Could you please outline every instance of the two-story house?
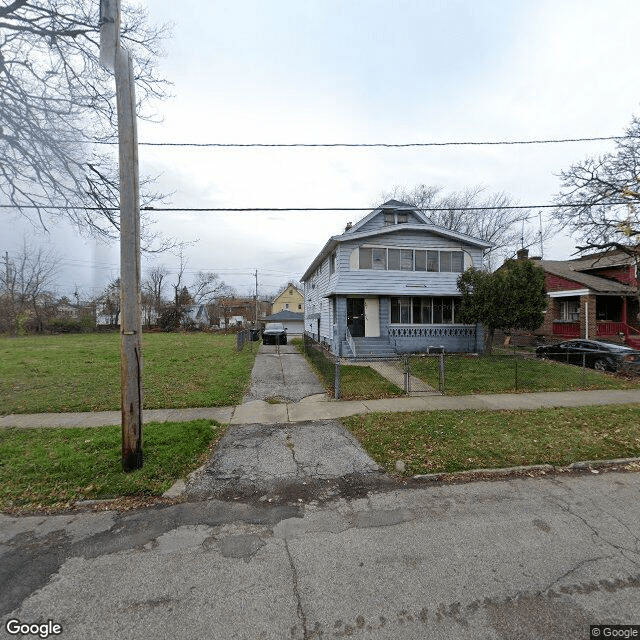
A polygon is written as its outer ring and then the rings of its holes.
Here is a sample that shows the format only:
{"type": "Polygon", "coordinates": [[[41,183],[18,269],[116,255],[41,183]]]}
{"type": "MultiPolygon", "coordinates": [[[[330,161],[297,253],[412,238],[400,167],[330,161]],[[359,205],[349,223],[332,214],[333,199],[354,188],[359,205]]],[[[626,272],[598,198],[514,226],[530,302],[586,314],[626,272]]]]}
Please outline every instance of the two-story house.
{"type": "Polygon", "coordinates": [[[297,287],[293,283],[289,282],[282,292],[276,296],[272,304],[272,313],[275,314],[282,311],[286,311],[303,314],[304,309],[304,299],[302,291],[297,287]]]}
{"type": "Polygon", "coordinates": [[[420,212],[401,202],[390,200],[353,225],[348,225],[343,234],[330,238],[301,278],[304,288],[305,310],[305,331],[319,340],[329,344],[333,352],[350,357],[363,357],[367,355],[389,355],[399,352],[422,352],[443,347],[446,351],[473,352],[482,350],[482,328],[459,322],[460,293],[457,288],[457,278],[467,267],[481,267],[484,251],[492,245],[488,242],[433,225],[420,212]]]}

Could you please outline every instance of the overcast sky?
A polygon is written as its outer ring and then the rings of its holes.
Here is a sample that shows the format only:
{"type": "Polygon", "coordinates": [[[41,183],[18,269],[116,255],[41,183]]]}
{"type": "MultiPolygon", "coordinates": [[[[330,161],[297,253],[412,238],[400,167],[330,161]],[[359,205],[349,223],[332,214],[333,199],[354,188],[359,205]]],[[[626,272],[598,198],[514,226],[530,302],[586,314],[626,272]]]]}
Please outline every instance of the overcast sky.
{"type": "MultiPolygon", "coordinates": [[[[638,77],[640,4],[637,0],[303,0],[181,0],[148,0],[152,21],[176,24],[159,71],[172,82],[174,97],[156,106],[165,119],[161,125],[139,123],[139,142],[281,143],[482,141],[622,135],[633,114],[640,114],[638,77]]],[[[401,149],[257,149],[140,147],[140,173],[161,175],[158,189],[173,193],[167,205],[191,207],[371,207],[396,186],[439,185],[447,192],[482,183],[489,191],[506,192],[520,204],[549,204],[560,186],[555,173],[584,158],[614,149],[612,141],[555,145],[448,147],[401,149]]],[[[260,293],[269,293],[290,279],[298,279],[329,237],[343,231],[345,223],[366,213],[158,213],[156,230],[184,241],[198,241],[185,250],[189,271],[212,270],[243,293],[253,290],[257,268],[260,293]]],[[[6,218],[0,228],[4,249],[12,250],[25,238],[32,244],[51,242],[66,261],[57,283],[63,292],[76,286],[89,295],[118,275],[118,247],[99,246],[62,225],[45,236],[6,218]]],[[[560,237],[544,246],[545,258],[565,259],[574,251],[570,238],[560,237]]],[[[161,263],[175,270],[179,259],[167,254],[143,261],[143,268],[161,263]]]]}

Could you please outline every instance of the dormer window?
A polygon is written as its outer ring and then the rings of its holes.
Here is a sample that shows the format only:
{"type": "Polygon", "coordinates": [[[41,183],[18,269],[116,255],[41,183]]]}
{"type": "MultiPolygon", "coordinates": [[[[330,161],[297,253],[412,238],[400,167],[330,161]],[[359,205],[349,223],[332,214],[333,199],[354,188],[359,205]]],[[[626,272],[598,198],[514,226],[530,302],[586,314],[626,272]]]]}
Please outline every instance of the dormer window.
{"type": "Polygon", "coordinates": [[[389,226],[397,224],[403,224],[408,223],[408,213],[392,210],[388,210],[384,212],[384,225],[389,226]]]}

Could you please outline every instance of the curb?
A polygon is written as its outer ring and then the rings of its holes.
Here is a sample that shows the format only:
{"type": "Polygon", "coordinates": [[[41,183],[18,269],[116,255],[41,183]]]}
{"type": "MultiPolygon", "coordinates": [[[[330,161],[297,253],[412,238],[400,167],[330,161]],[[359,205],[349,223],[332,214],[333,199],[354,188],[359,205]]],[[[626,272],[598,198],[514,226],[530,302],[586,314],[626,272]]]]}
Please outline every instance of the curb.
{"type": "Polygon", "coordinates": [[[617,459],[581,461],[575,462],[565,466],[556,466],[548,464],[491,469],[479,469],[454,472],[445,472],[430,474],[418,474],[410,477],[410,479],[431,481],[452,480],[470,478],[480,475],[488,479],[506,477],[525,474],[545,475],[549,473],[559,473],[575,471],[591,471],[598,474],[598,469],[606,469],[612,467],[624,466],[637,464],[640,472],[640,457],[617,459]]]}

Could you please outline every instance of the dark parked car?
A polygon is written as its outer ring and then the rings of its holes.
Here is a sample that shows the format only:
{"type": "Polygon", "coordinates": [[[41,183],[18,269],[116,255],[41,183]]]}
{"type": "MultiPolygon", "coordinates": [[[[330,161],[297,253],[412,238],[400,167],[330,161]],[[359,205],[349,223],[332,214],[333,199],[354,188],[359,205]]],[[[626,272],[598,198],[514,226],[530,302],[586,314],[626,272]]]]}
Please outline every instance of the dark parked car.
{"type": "Polygon", "coordinates": [[[615,371],[640,373],[640,352],[624,345],[602,341],[574,339],[547,346],[541,346],[536,349],[536,356],[543,358],[548,358],[576,365],[589,367],[602,371],[615,371]]]}
{"type": "Polygon", "coordinates": [[[265,328],[262,334],[263,344],[274,344],[287,345],[287,336],[285,326],[281,323],[267,323],[265,328]]]}

